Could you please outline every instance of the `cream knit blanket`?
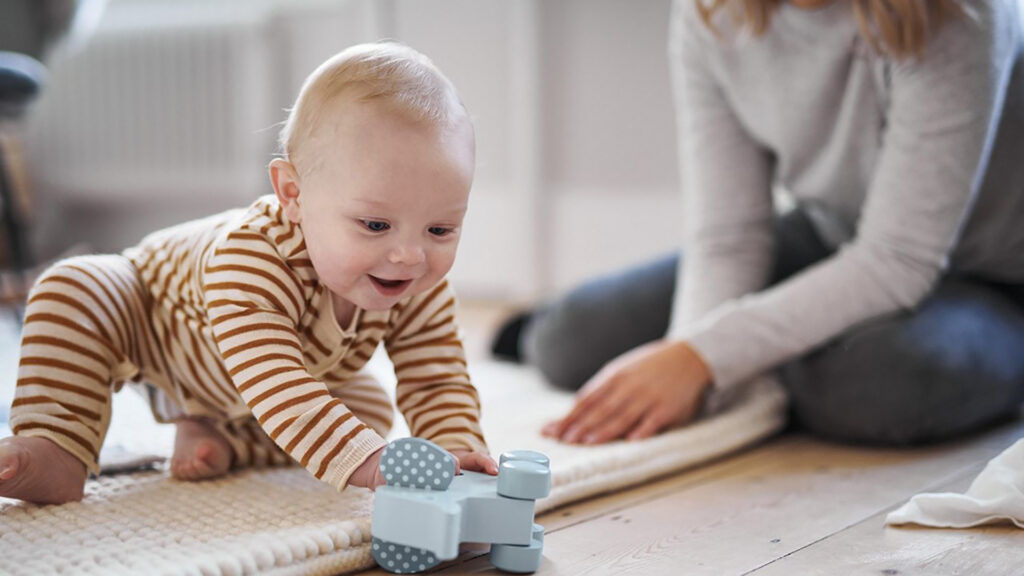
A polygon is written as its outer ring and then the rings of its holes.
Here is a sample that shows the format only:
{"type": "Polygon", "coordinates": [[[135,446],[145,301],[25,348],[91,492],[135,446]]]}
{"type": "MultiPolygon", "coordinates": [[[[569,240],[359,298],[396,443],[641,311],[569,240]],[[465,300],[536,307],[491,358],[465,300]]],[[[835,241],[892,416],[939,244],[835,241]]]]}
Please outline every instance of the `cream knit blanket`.
{"type": "MultiPolygon", "coordinates": [[[[297,467],[241,472],[219,480],[195,483],[175,481],[161,471],[102,477],[89,482],[85,501],[61,506],[38,507],[0,499],[0,573],[16,575],[65,574],[182,574],[227,575],[258,573],[281,574],[334,574],[372,567],[369,548],[372,495],[364,489],[349,489],[339,494],[297,467]]],[[[538,503],[538,512],[589,496],[638,483],[744,447],[777,431],[784,423],[785,399],[777,384],[767,379],[757,382],[726,411],[647,441],[590,447],[566,446],[540,437],[537,432],[541,424],[564,413],[571,405],[571,395],[550,390],[530,369],[495,363],[478,363],[471,372],[481,392],[485,431],[494,453],[517,448],[539,450],[551,457],[553,478],[552,495],[538,503]]]]}

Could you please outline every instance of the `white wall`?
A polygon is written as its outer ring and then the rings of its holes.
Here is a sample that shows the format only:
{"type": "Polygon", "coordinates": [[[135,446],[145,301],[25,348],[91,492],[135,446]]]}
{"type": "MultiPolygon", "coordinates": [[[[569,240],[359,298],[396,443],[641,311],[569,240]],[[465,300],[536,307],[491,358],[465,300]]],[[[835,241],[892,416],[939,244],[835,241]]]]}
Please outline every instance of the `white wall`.
{"type": "MultiPolygon", "coordinates": [[[[30,135],[34,175],[43,198],[66,207],[64,216],[39,229],[45,244],[56,247],[85,239],[102,251],[118,250],[152,229],[219,209],[268,190],[261,172],[273,148],[273,125],[280,120],[306,74],[329,55],[353,43],[384,37],[398,38],[428,54],[453,79],[475,120],[478,138],[478,169],[463,243],[453,276],[463,296],[531,300],[590,277],[674,249],[680,221],[673,118],[666,64],[669,0],[358,0],[330,2],[114,0],[91,46],[55,66],[52,81],[30,135]],[[256,176],[243,179],[226,172],[239,189],[182,196],[173,178],[159,177],[159,154],[138,178],[121,182],[124,190],[74,169],[61,178],[53,165],[73,166],[76,153],[65,145],[82,79],[74,76],[91,58],[93,91],[100,98],[125,98],[125,94],[105,93],[103,88],[133,86],[122,66],[104,65],[94,54],[110,28],[155,17],[167,24],[169,11],[203,21],[243,9],[254,35],[249,39],[266,70],[251,69],[239,79],[255,97],[235,94],[230,113],[238,113],[236,140],[258,143],[233,167],[256,176]]],[[[124,107],[135,116],[123,120],[144,131],[156,111],[145,109],[150,99],[141,96],[124,107]]],[[[83,142],[103,142],[112,129],[100,119],[82,124],[83,142]]],[[[182,86],[199,90],[218,78],[198,78],[171,67],[166,74],[184,74],[182,86]]],[[[129,158],[114,158],[109,165],[129,171],[129,158]]]]}
{"type": "Polygon", "coordinates": [[[549,239],[551,252],[547,270],[548,286],[561,289],[596,273],[611,271],[673,249],[678,244],[680,215],[673,112],[667,66],[667,34],[670,0],[562,0],[544,3],[540,20],[543,47],[544,187],[552,214],[549,239]]]}

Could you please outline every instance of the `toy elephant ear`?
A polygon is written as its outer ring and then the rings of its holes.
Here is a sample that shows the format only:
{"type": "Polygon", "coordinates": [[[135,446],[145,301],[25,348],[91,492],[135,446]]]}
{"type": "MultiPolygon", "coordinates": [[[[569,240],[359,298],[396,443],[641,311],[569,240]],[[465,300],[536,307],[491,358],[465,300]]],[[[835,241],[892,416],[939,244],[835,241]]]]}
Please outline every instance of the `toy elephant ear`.
{"type": "Polygon", "coordinates": [[[447,490],[455,476],[456,462],[454,456],[433,442],[420,438],[403,438],[391,442],[385,449],[380,460],[380,472],[387,485],[400,487],[441,491],[447,490]]]}

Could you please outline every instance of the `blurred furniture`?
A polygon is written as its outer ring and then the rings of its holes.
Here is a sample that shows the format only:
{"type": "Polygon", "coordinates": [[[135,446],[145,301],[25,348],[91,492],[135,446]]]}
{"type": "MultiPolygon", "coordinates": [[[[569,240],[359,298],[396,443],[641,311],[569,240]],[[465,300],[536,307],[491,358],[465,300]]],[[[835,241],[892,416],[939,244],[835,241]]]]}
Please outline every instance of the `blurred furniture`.
{"type": "Polygon", "coordinates": [[[34,263],[28,235],[31,210],[31,197],[17,130],[31,103],[42,90],[46,76],[46,70],[42,62],[58,41],[71,35],[82,36],[83,25],[80,15],[88,11],[88,24],[94,23],[102,8],[103,0],[0,0],[0,225],[3,229],[0,238],[0,302],[17,305],[21,303],[32,280],[26,273],[34,263]]]}
{"type": "Polygon", "coordinates": [[[28,104],[40,92],[45,75],[45,70],[42,64],[28,55],[7,51],[0,51],[0,219],[4,232],[4,265],[19,272],[30,266],[32,261],[26,237],[29,201],[24,179],[17,176],[21,161],[16,139],[8,135],[7,125],[20,117],[24,112],[28,104]]]}

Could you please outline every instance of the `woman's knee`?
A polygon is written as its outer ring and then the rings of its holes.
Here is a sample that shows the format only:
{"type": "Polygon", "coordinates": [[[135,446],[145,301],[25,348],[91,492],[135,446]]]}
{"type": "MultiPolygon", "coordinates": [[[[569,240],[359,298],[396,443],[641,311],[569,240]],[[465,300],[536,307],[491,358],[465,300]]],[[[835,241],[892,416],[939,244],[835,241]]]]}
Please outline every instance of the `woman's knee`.
{"type": "Polygon", "coordinates": [[[535,313],[523,332],[522,345],[526,360],[537,367],[546,378],[557,387],[572,390],[578,389],[606,363],[619,355],[640,345],[663,336],[668,326],[678,258],[671,255],[636,268],[589,282],[535,313]]]}
{"type": "Polygon", "coordinates": [[[541,313],[534,316],[525,330],[522,343],[524,355],[528,363],[536,367],[548,382],[559,388],[567,390],[576,390],[601,367],[588,352],[585,331],[590,329],[586,305],[571,299],[567,299],[549,307],[541,313]]]}
{"type": "Polygon", "coordinates": [[[950,283],[942,287],[914,313],[874,321],[857,328],[818,351],[783,367],[783,379],[791,395],[794,417],[807,428],[824,436],[848,441],[889,444],[912,444],[944,439],[974,430],[1016,410],[1024,396],[1024,313],[1015,304],[988,287],[962,283],[950,283]]]}

